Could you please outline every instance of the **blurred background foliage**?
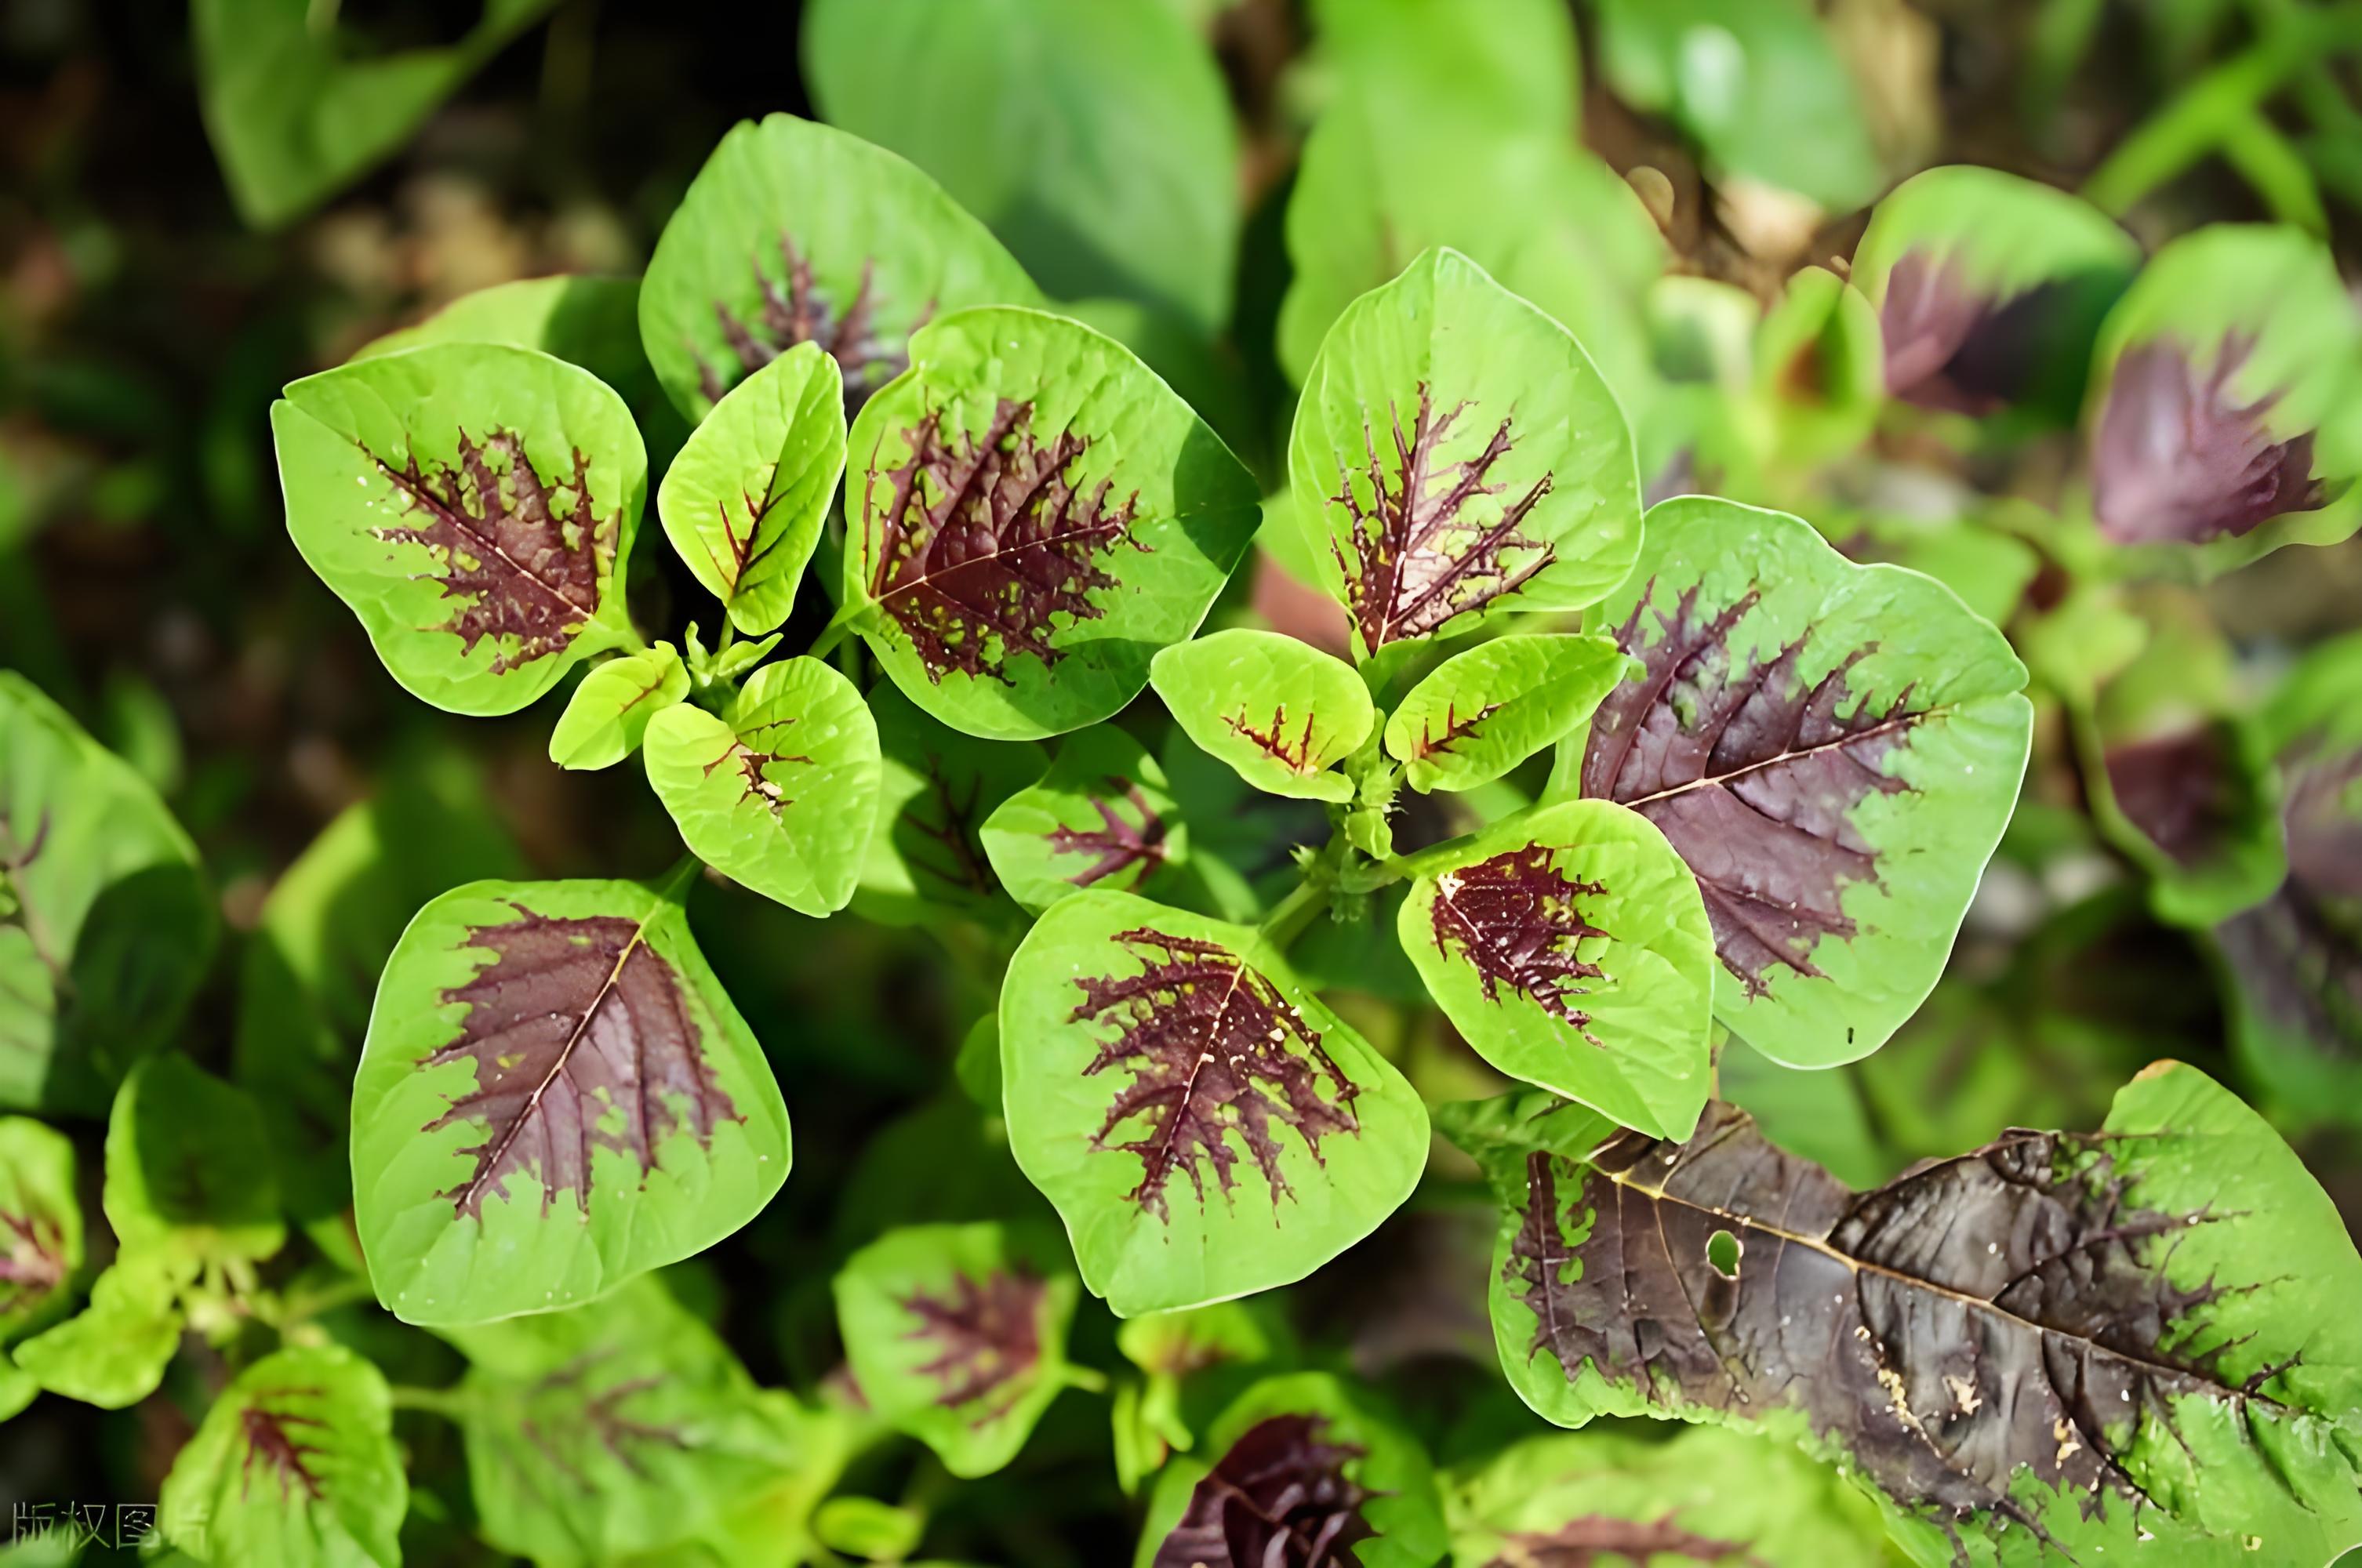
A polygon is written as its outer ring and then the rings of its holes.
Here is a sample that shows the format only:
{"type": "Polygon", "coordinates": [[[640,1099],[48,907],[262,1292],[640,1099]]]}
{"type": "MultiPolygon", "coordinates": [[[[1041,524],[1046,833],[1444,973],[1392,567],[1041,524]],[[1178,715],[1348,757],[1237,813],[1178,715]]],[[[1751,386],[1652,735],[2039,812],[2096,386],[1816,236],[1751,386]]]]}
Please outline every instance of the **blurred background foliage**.
{"type": "MultiPolygon", "coordinates": [[[[778,109],[826,118],[911,157],[995,229],[1050,293],[1141,349],[1276,489],[1294,383],[1335,311],[1431,243],[1454,244],[1573,326],[1627,402],[1653,493],[1702,488],[1802,512],[1854,554],[1921,566],[2010,630],[2036,672],[2042,717],[2023,805],[1937,996],[1893,1043],[1859,1066],[1806,1076],[1733,1050],[1722,1083],[1783,1138],[1860,1184],[2016,1125],[2095,1126],[2112,1088],[2150,1058],[2179,1055],[2235,1084],[2274,1115],[2350,1217],[2362,1213],[2362,1028],[2333,1018],[2295,1072],[2235,1050],[2238,944],[2176,910],[2104,791],[2105,752],[2161,702],[2246,724],[2307,647],[2362,624],[2362,542],[2286,549],[2205,584],[2099,569],[2057,516],[2079,482],[2072,418],[1971,421],[1884,400],[1875,326],[1841,285],[1874,200],[1919,169],[1976,162],[2081,193],[2150,250],[2207,221],[2272,220],[2324,239],[2348,279],[2362,261],[2362,6],[2285,0],[1051,0],[666,8],[584,0],[13,0],[0,10],[0,666],[26,672],[163,791],[211,867],[233,953],[193,1008],[181,1043],[226,1071],[270,1009],[357,1040],[382,951],[427,893],[472,874],[653,876],[679,853],[670,825],[632,774],[562,774],[545,760],[545,717],[456,722],[404,698],[284,538],[263,413],[278,387],[482,286],[555,272],[636,274],[690,179],[729,125],[778,109]],[[320,934],[299,953],[272,922],[320,934]]],[[[830,1273],[881,1225],[992,1214],[1028,1198],[952,1066],[996,979],[965,930],[812,922],[712,883],[694,906],[700,940],[767,1049],[799,1113],[798,1171],[768,1215],[672,1280],[764,1382],[814,1389],[836,1365],[830,1273]]],[[[1291,1315],[1365,1373],[1392,1372],[1430,1436],[1510,1422],[1481,1310],[1487,1209],[1460,1199],[1448,1154],[1428,1192],[1346,1262],[1286,1295],[1291,1315]]],[[[1135,1516],[1107,1465],[1104,1409],[1064,1400],[1003,1485],[958,1488],[900,1449],[866,1489],[922,1499],[938,1551],[1057,1568],[1127,1556],[1135,1516]]],[[[117,1417],[50,1399],[0,1430],[0,1491],[14,1497],[149,1496],[206,1395],[200,1356],[157,1397],[117,1417]]],[[[1434,1102],[1495,1087],[1393,957],[1318,933],[1301,957],[1434,1102]]],[[[412,1561],[479,1562],[456,1439],[430,1423],[413,1432],[412,1561]]],[[[1198,788],[1192,828],[1250,873],[1281,867],[1302,813],[1240,811],[1219,779],[1198,788]]],[[[1341,629],[1283,551],[1263,557],[1227,613],[1334,645],[1341,629]]],[[[281,1128],[292,1213],[331,1226],[342,1206],[342,1142],[281,1128]]],[[[708,606],[665,550],[643,548],[632,603],[667,633],[708,606]]],[[[379,1321],[389,1375],[433,1381],[450,1353],[379,1321]]],[[[1110,1324],[1087,1312],[1076,1353],[1106,1360],[1110,1324]]],[[[76,1128],[95,1183],[97,1127],[76,1128]]]]}

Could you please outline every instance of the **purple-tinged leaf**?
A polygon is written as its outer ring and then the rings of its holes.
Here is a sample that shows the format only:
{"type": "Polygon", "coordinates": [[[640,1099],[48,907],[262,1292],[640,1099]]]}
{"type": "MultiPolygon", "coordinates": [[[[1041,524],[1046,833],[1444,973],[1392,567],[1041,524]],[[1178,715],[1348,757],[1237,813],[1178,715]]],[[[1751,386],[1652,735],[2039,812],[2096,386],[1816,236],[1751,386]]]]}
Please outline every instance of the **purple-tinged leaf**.
{"type": "Polygon", "coordinates": [[[1194,1490],[1181,1521],[1163,1541],[1152,1559],[1153,1568],[1212,1568],[1220,1563],[1253,1568],[1354,1568],[1360,1562],[1353,1546],[1375,1536],[1361,1511],[1371,1495],[1346,1475],[1346,1466],[1365,1454],[1358,1446],[1323,1441],[1330,1422],[1319,1416],[1282,1415],[1262,1420],[1238,1439],[1194,1490]]]}
{"type": "MultiPolygon", "coordinates": [[[[737,361],[729,376],[701,356],[696,357],[700,392],[710,402],[718,403],[735,382],[806,342],[817,344],[840,370],[846,414],[854,414],[871,392],[908,367],[902,343],[886,339],[876,318],[874,260],[863,258],[856,284],[841,303],[817,285],[810,259],[799,251],[793,237],[783,229],[778,236],[778,282],[758,259],[751,265],[760,306],[744,317],[729,299],[716,299],[712,304],[720,332],[737,361]]],[[[933,312],[933,300],[921,304],[905,332],[917,330],[933,312]]]]}
{"type": "Polygon", "coordinates": [[[1753,1568],[1761,1562],[1741,1542],[1708,1537],[1680,1527],[1670,1515],[1652,1520],[1626,1519],[1604,1514],[1575,1518],[1548,1532],[1516,1534],[1507,1539],[1507,1551],[1491,1560],[1485,1568],[1604,1568],[1610,1563],[1656,1564],[1664,1556],[1705,1564],[1739,1563],[1753,1568]]]}
{"type": "Polygon", "coordinates": [[[977,1275],[956,1272],[946,1293],[912,1290],[900,1303],[919,1321],[904,1337],[922,1342],[933,1356],[916,1370],[940,1385],[936,1404],[955,1408],[982,1402],[986,1408],[971,1419],[980,1422],[994,1419],[1006,1385],[1030,1372],[1040,1359],[1039,1316],[1045,1282],[1020,1268],[977,1275]]]}
{"type": "Polygon", "coordinates": [[[2278,394],[2240,403],[2232,386],[2252,350],[2251,343],[2231,338],[2204,365],[2179,343],[2159,340],[2127,350],[2117,362],[2095,436],[2092,453],[2093,505],[2103,533],[2118,543],[2202,543],[2221,536],[2244,536],[2266,521],[2288,513],[2318,510],[2327,502],[2326,491],[2313,474],[2313,433],[2307,431],[2277,440],[2266,420],[2278,394]]]}

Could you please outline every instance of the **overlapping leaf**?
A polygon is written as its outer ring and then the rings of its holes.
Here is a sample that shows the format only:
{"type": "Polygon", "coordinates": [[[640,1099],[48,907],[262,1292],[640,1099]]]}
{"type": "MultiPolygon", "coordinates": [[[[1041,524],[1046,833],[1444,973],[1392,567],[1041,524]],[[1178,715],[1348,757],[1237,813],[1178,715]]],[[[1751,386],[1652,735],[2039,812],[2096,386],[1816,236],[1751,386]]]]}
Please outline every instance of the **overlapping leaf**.
{"type": "Polygon", "coordinates": [[[1021,944],[1003,981],[999,1013],[1005,1109],[1012,1154],[1065,1220],[1086,1285],[1121,1316],[1201,1304],[1298,1280],[1365,1235],[1407,1198],[1425,1161],[1426,1112],[1397,1071],[1298,983],[1253,930],[1185,913],[1123,893],[1086,891],[1053,905],[1021,944]]]}
{"type": "Polygon", "coordinates": [[[1002,801],[983,823],[978,835],[996,876],[1020,903],[1035,912],[1085,887],[1140,892],[1175,877],[1187,861],[1188,831],[1158,762],[1127,732],[1109,723],[1066,736],[1048,771],[1040,779],[1002,801]]]}
{"type": "Polygon", "coordinates": [[[1405,779],[1420,791],[1468,790],[1493,781],[1538,751],[1554,745],[1582,723],[1625,673],[1626,656],[1610,639],[1544,634],[1495,638],[1456,655],[1423,678],[1391,712],[1385,730],[1385,751],[1406,765],[1405,779]]]}
{"type": "Polygon", "coordinates": [[[6,1346],[55,1320],[67,1309],[74,1275],[83,1263],[83,1220],[75,1191],[74,1147],[64,1134],[28,1117],[0,1117],[0,1421],[11,1417],[35,1396],[39,1385],[12,1364],[6,1346]]]}
{"type": "Polygon", "coordinates": [[[1271,794],[1343,802],[1352,797],[1353,783],[1334,767],[1363,745],[1376,718],[1366,687],[1352,668],[1297,639],[1272,632],[1230,628],[1159,651],[1151,668],[1154,686],[1179,726],[1200,748],[1231,767],[1247,782],[1271,794]]]}
{"type": "Polygon", "coordinates": [[[1049,762],[1039,745],[988,743],[947,728],[923,713],[898,690],[884,684],[868,695],[883,756],[877,812],[859,881],[859,913],[886,923],[907,924],[922,919],[932,906],[975,915],[1007,910],[999,876],[982,838],[982,829],[1002,803],[1042,778],[1049,762]]]}
{"type": "Polygon", "coordinates": [[[1934,986],[1983,867],[2013,809],[2030,740],[2025,671],[2000,634],[1935,581],[1902,568],[1851,565],[1801,520],[1719,500],[1686,497],[1652,509],[1641,560],[1599,615],[1641,665],[1597,709],[1574,768],[1552,787],[1628,805],[1658,826],[1698,877],[1721,960],[1716,1010],[1724,1022],[1769,1056],[1797,1066],[1833,1066],[1873,1052],[1934,986]]]}
{"type": "Polygon", "coordinates": [[[595,769],[613,766],[639,749],[649,723],[657,713],[687,699],[691,684],[690,673],[669,643],[658,643],[644,651],[624,655],[601,664],[578,685],[550,735],[549,756],[556,765],[571,769],[595,769]]]}
{"type": "Polygon", "coordinates": [[[637,1274],[701,1251],[753,1218],[786,1179],[789,1155],[786,1109],[762,1052],[697,950],[676,897],[626,882],[475,883],[433,899],[403,932],[380,983],[352,1099],[356,1223],[380,1300],[406,1322],[462,1324],[589,1301],[637,1274]]]}

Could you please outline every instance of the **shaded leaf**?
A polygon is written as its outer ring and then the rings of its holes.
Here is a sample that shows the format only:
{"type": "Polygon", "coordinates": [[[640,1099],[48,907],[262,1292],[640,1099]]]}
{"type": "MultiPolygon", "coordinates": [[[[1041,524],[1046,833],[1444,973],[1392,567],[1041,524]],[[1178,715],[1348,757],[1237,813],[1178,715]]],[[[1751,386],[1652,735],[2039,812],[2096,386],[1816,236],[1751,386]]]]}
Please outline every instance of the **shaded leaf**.
{"type": "Polygon", "coordinates": [[[1405,778],[1419,791],[1467,790],[1496,779],[1537,751],[1554,745],[1584,722],[1625,673],[1626,657],[1610,638],[1565,635],[1537,635],[1497,637],[1455,655],[1423,678],[1393,711],[1385,724],[1385,750],[1406,765],[1405,778]]]}
{"type": "Polygon", "coordinates": [[[983,826],[1002,803],[1043,778],[1048,760],[1039,745],[987,743],[935,723],[892,685],[881,685],[868,695],[883,756],[877,812],[856,894],[864,917],[892,924],[907,924],[922,919],[931,905],[977,914],[999,908],[1000,884],[981,838],[983,826]]]}
{"type": "Polygon", "coordinates": [[[645,651],[624,655],[598,665],[576,689],[552,732],[548,753],[553,763],[570,769],[595,769],[613,766],[639,749],[650,722],[657,713],[688,699],[691,684],[689,671],[670,645],[659,642],[645,651]]]}
{"type": "Polygon", "coordinates": [[[1160,650],[1152,666],[1152,681],[1181,728],[1198,747],[1231,766],[1247,783],[1272,794],[1342,802],[1352,798],[1354,784],[1333,767],[1361,747],[1376,718],[1367,690],[1352,668],[1300,641],[1271,632],[1231,628],[1160,650]]]}
{"type": "Polygon", "coordinates": [[[1065,739],[1046,775],[997,805],[977,834],[995,873],[1019,902],[1036,913],[1081,888],[1135,892],[1169,879],[1171,871],[1187,861],[1188,829],[1167,786],[1164,769],[1131,734],[1109,723],[1077,732],[1065,739]]]}
{"type": "Polygon", "coordinates": [[[276,1163],[254,1098],[198,1067],[176,1052],[146,1060],[128,1077],[117,1096],[108,1122],[103,1207],[118,1244],[118,1262],[145,1254],[172,1253],[209,1265],[266,1258],[278,1252],[284,1239],[276,1163]]]}

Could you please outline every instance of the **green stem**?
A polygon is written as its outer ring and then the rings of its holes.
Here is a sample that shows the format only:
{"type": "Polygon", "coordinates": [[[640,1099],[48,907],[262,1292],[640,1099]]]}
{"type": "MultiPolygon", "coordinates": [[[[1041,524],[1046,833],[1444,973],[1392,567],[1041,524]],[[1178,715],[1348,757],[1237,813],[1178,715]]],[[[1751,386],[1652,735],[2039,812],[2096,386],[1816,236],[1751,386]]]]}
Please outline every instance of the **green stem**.
{"type": "Polygon", "coordinates": [[[679,900],[690,884],[701,869],[703,862],[694,853],[685,855],[665,875],[657,886],[659,899],[668,903],[679,900]]]}
{"type": "Polygon", "coordinates": [[[846,638],[862,610],[862,606],[849,604],[841,608],[807,651],[807,657],[824,658],[846,638]]]}
{"type": "Polygon", "coordinates": [[[418,1410],[439,1415],[457,1422],[474,1411],[475,1400],[459,1388],[429,1388],[403,1385],[392,1385],[388,1390],[392,1408],[418,1410]]]}
{"type": "Polygon", "coordinates": [[[1301,882],[1273,909],[1258,928],[1263,940],[1275,950],[1284,953],[1298,938],[1315,918],[1328,910],[1334,880],[1317,862],[1301,882]]]}

